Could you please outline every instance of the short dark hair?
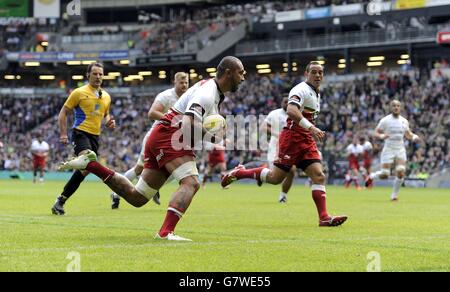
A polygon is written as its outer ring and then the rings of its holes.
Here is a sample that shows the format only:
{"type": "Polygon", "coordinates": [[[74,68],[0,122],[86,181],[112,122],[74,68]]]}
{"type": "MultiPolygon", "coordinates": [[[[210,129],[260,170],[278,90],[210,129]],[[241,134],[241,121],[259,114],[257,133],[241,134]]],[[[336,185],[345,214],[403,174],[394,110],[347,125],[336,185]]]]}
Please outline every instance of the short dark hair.
{"type": "Polygon", "coordinates": [[[86,74],[89,75],[91,72],[93,67],[97,67],[104,68],[103,65],[104,64],[100,64],[102,63],[95,61],[97,62],[94,62],[88,65],[86,74]]]}
{"type": "Polygon", "coordinates": [[[239,68],[238,63],[242,62],[237,58],[233,56],[227,56],[222,59],[217,67],[216,77],[219,78],[221,78],[224,74],[227,68],[228,69],[237,69],[239,68]]]}
{"type": "Polygon", "coordinates": [[[311,66],[314,65],[318,65],[324,67],[317,61],[310,61],[306,67],[306,72],[309,72],[311,66]]]}

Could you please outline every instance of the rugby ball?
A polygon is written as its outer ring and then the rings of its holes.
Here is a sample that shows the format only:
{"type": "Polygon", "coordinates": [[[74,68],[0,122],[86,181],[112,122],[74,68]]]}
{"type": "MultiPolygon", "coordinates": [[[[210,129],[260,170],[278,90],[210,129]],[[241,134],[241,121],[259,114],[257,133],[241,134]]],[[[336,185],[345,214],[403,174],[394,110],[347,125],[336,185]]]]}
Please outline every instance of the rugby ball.
{"type": "Polygon", "coordinates": [[[208,132],[212,132],[213,133],[218,132],[226,128],[226,121],[224,117],[218,114],[213,114],[215,115],[210,115],[204,118],[203,121],[203,126],[208,132]]]}

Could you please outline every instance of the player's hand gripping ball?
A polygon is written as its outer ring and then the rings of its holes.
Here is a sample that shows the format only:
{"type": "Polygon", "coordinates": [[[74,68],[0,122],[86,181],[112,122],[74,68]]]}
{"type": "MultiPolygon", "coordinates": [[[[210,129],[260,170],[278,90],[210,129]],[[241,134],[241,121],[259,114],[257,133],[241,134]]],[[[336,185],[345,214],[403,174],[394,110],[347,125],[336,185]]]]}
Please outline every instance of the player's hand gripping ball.
{"type": "Polygon", "coordinates": [[[224,133],[226,129],[226,121],[224,117],[218,114],[213,114],[215,115],[210,115],[203,119],[203,126],[206,130],[212,134],[224,133]]]}

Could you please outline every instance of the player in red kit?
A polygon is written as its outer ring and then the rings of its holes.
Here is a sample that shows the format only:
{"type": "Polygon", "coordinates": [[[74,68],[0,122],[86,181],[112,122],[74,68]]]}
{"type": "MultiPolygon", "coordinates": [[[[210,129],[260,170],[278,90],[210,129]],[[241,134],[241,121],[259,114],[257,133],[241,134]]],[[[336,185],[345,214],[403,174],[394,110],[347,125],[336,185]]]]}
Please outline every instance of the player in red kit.
{"type": "Polygon", "coordinates": [[[319,226],[337,226],[342,224],[347,220],[347,216],[330,216],[327,211],[326,204],[326,198],[325,177],[319,152],[314,138],[322,141],[326,134],[314,125],[317,116],[320,110],[320,97],[319,88],[323,78],[323,67],[317,61],[312,61],[307,65],[305,73],[306,81],[297,85],[290,91],[289,96],[287,111],[288,118],[287,125],[280,134],[279,141],[279,149],[278,156],[274,162],[274,166],[270,169],[262,167],[247,170],[244,166],[238,166],[222,178],[222,186],[226,186],[237,180],[248,178],[255,179],[260,183],[279,184],[284,180],[294,165],[303,170],[312,179],[312,196],[317,208],[319,216],[319,226]]]}
{"type": "Polygon", "coordinates": [[[213,175],[214,171],[218,168],[222,177],[225,173],[226,171],[225,148],[225,147],[221,145],[213,144],[208,147],[206,147],[208,151],[209,149],[208,157],[208,161],[203,178],[202,183],[202,187],[205,188],[206,183],[209,178],[213,175]]]}
{"type": "Polygon", "coordinates": [[[92,151],[62,164],[59,170],[72,169],[84,169],[97,176],[116,193],[132,205],[139,208],[153,198],[171,175],[179,184],[177,189],[173,194],[169,203],[164,221],[154,239],[178,241],[191,241],[191,240],[174,234],[175,228],[181,218],[187,210],[200,186],[194,151],[197,145],[202,146],[203,140],[220,143],[224,133],[218,135],[219,141],[213,140],[212,135],[203,126],[203,121],[207,116],[219,114],[219,108],[225,97],[224,93],[237,91],[240,83],[244,81],[245,70],[242,63],[237,57],[227,56],[222,59],[218,66],[215,78],[198,82],[184,93],[164,116],[157,123],[150,135],[145,146],[144,157],[144,169],[136,185],[132,184],[126,177],[112,170],[101,165],[97,160],[96,154],[92,151]]]}

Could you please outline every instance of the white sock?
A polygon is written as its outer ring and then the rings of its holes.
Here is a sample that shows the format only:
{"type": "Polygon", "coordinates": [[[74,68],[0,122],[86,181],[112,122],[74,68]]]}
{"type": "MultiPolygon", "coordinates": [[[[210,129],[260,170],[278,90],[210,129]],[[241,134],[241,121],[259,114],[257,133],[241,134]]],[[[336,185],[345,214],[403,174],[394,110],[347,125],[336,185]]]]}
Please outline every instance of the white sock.
{"type": "Polygon", "coordinates": [[[286,198],[287,197],[287,193],[281,191],[279,197],[279,199],[286,198]]]}
{"type": "Polygon", "coordinates": [[[260,176],[260,178],[262,182],[266,182],[266,180],[267,176],[270,171],[270,169],[266,168],[265,168],[261,171],[260,176]]]}
{"type": "Polygon", "coordinates": [[[372,179],[378,179],[380,176],[382,172],[381,170],[370,174],[369,177],[372,179]]]}
{"type": "Polygon", "coordinates": [[[129,182],[133,182],[133,181],[137,176],[135,172],[134,166],[133,168],[132,168],[125,172],[124,176],[129,180],[131,181],[129,182]]]}
{"type": "Polygon", "coordinates": [[[404,179],[396,177],[393,184],[393,190],[392,192],[391,199],[393,198],[397,198],[398,193],[402,184],[403,184],[404,179]]]}

